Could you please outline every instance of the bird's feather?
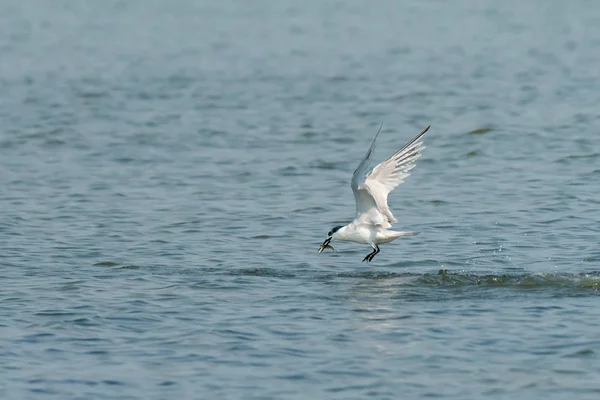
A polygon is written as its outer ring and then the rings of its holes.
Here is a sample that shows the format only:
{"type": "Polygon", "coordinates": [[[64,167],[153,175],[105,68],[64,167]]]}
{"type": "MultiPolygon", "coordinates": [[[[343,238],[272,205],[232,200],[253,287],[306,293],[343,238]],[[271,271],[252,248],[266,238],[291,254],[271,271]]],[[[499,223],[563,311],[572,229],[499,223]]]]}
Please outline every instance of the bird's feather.
{"type": "Polygon", "coordinates": [[[415,166],[415,161],[421,156],[421,152],[425,147],[420,139],[426,133],[430,126],[428,126],[396,153],[378,165],[365,177],[370,157],[375,147],[375,143],[381,127],[375,136],[371,145],[365,157],[354,172],[351,183],[356,203],[356,217],[355,222],[377,225],[387,229],[396,221],[387,203],[388,194],[406,179],[410,175],[409,171],[415,166]]]}
{"type": "Polygon", "coordinates": [[[372,143],[365,156],[358,166],[355,170],[352,177],[351,182],[351,187],[354,192],[358,191],[359,185],[363,183],[369,164],[369,160],[371,155],[375,148],[375,144],[378,136],[382,128],[383,124],[382,122],[372,142],[372,143]]]}

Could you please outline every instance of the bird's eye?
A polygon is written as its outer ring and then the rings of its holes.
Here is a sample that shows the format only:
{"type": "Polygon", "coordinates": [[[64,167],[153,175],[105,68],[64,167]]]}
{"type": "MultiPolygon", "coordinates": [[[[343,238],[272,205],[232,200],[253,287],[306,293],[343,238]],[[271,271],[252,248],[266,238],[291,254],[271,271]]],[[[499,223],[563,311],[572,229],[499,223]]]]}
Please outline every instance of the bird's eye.
{"type": "Polygon", "coordinates": [[[328,234],[328,236],[332,236],[332,231],[329,231],[328,234]]]}

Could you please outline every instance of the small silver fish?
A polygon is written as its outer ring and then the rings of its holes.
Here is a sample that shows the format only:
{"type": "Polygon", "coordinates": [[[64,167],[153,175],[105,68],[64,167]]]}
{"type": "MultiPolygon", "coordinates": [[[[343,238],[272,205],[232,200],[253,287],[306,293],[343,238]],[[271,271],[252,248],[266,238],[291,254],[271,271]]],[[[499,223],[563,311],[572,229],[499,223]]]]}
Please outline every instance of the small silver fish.
{"type": "Polygon", "coordinates": [[[327,244],[327,245],[323,246],[325,245],[320,245],[319,252],[321,252],[325,249],[330,249],[334,251],[336,251],[331,245],[327,244]]]}

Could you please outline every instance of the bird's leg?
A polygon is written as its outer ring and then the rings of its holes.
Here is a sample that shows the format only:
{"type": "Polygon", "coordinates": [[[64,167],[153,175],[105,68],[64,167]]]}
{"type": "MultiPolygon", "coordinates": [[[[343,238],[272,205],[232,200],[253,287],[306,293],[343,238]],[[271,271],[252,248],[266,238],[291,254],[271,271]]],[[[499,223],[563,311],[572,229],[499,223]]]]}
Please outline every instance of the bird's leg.
{"type": "Polygon", "coordinates": [[[375,255],[377,255],[380,251],[380,249],[378,245],[376,245],[376,253],[371,257],[371,261],[373,259],[375,255]]]}
{"type": "Polygon", "coordinates": [[[363,258],[362,262],[366,261],[370,261],[369,258],[375,251],[375,249],[372,249],[374,250],[363,258]]]}
{"type": "Polygon", "coordinates": [[[376,245],[372,248],[374,249],[372,253],[368,254],[365,258],[368,262],[371,262],[373,260],[374,256],[380,252],[380,250],[379,246],[376,245]]]}
{"type": "Polygon", "coordinates": [[[380,251],[378,246],[376,244],[375,246],[371,246],[373,247],[373,251],[366,256],[365,257],[363,260],[363,262],[365,261],[370,262],[376,254],[380,251]]]}

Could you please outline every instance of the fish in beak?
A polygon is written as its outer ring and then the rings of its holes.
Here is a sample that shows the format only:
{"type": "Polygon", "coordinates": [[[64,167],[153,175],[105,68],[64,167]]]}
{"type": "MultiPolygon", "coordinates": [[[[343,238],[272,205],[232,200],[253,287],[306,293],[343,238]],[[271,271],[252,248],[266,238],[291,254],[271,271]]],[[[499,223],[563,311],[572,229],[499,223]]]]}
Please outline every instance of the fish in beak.
{"type": "Polygon", "coordinates": [[[321,253],[325,250],[323,249],[329,248],[335,251],[335,250],[330,244],[332,237],[328,237],[320,246],[318,253],[321,253]]]}

